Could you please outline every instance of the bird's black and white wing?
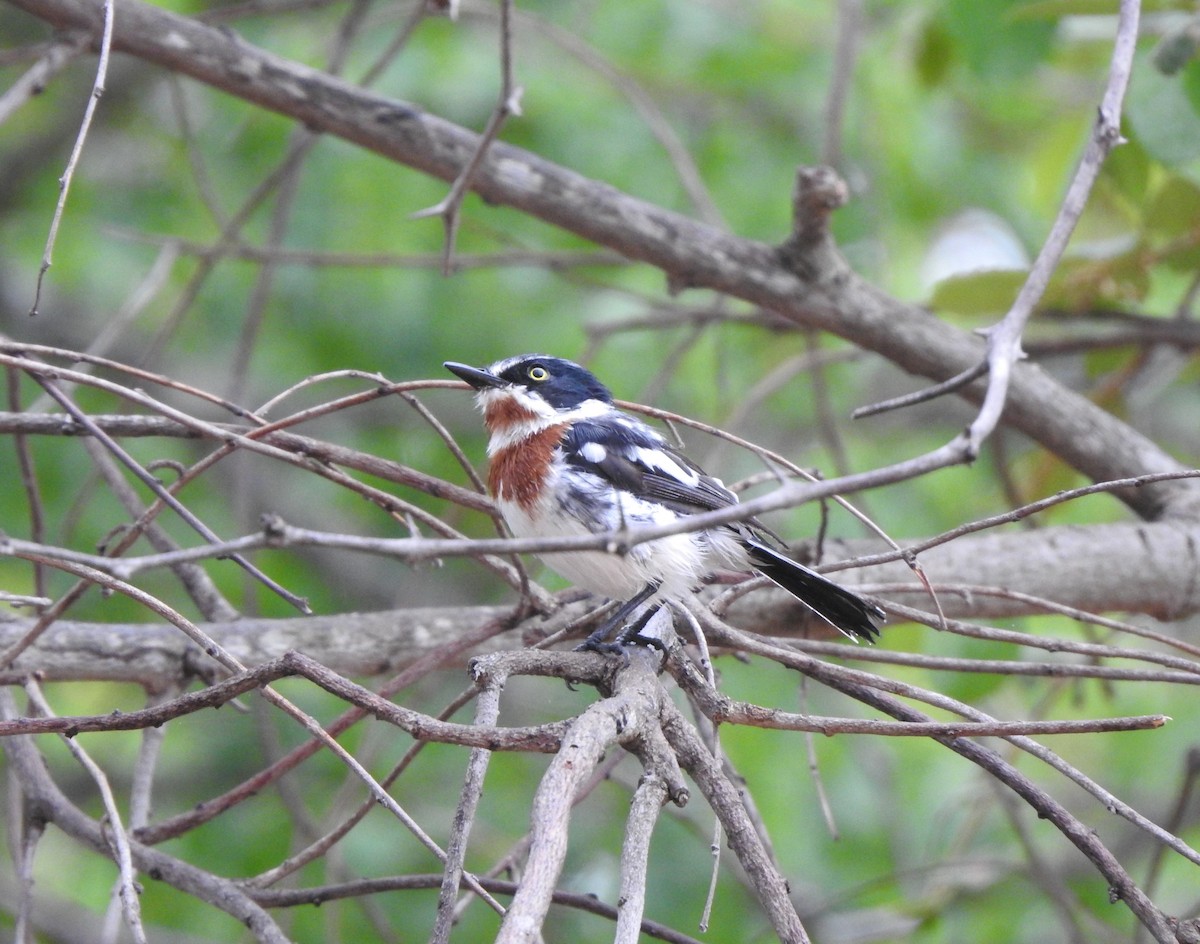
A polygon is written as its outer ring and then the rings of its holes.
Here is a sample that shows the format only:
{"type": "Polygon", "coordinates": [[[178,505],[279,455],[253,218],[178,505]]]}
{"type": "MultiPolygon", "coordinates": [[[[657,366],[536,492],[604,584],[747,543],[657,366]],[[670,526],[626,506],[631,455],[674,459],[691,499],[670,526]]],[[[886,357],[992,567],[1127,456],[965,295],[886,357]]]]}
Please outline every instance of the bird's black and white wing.
{"type": "MultiPolygon", "coordinates": [[[[739,499],[717,479],[705,474],[697,465],[665,442],[655,431],[633,419],[621,416],[595,421],[577,422],[567,433],[561,445],[566,462],[575,469],[587,472],[610,487],[652,504],[664,506],[683,516],[737,505],[739,499]]],[[[725,526],[748,554],[749,564],[800,600],[849,637],[873,642],[879,634],[876,624],[884,618],[884,611],[763,542],[765,528],[753,520],[725,526]]]]}
{"type": "Polygon", "coordinates": [[[627,492],[636,497],[661,504],[680,514],[693,514],[727,507],[737,503],[737,497],[717,479],[708,475],[679,451],[671,447],[655,431],[631,419],[621,417],[596,422],[586,421],[574,423],[561,444],[567,464],[598,477],[617,489],[627,492]]]}

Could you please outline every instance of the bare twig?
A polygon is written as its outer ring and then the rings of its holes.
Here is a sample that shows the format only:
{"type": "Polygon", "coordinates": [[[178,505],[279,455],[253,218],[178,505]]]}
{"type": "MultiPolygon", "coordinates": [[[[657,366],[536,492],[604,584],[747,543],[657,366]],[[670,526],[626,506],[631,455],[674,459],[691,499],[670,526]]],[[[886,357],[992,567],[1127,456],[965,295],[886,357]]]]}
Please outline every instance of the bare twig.
{"type": "MultiPolygon", "coordinates": [[[[1181,773],[1179,786],[1174,804],[1166,821],[1166,829],[1175,832],[1182,828],[1185,822],[1189,803],[1195,791],[1197,782],[1200,777],[1200,750],[1194,747],[1188,750],[1181,773]]],[[[1160,844],[1154,851],[1147,872],[1145,884],[1148,893],[1153,892],[1157,887],[1169,846],[1160,844]]],[[[1140,926],[1135,937],[1135,943],[1143,937],[1140,926]]]]}
{"type": "Polygon", "coordinates": [[[656,771],[647,770],[642,776],[634,792],[626,824],[625,837],[621,857],[621,873],[617,924],[613,939],[614,944],[636,944],[640,934],[647,887],[647,866],[650,842],[655,822],[668,797],[667,783],[656,771]]]}
{"type": "MultiPolygon", "coordinates": [[[[44,537],[44,521],[43,506],[33,456],[29,448],[26,436],[19,432],[14,434],[13,441],[19,470],[21,486],[25,492],[26,506],[29,511],[29,532],[33,542],[41,542],[44,537]]],[[[10,409],[16,411],[20,409],[20,372],[11,366],[5,370],[7,398],[10,409]]],[[[44,569],[35,566],[33,570],[35,594],[40,597],[46,597],[46,583],[44,569]]]]}
{"type": "Polygon", "coordinates": [[[1085,936],[1078,922],[1078,903],[1060,871],[1054,865],[1039,849],[1027,827],[1023,809],[1015,797],[1004,790],[999,783],[990,782],[989,785],[996,796],[1013,833],[1025,852],[1032,878],[1055,909],[1062,917],[1062,922],[1069,944],[1095,944],[1096,938],[1092,936],[1085,936]]]}
{"type": "Polygon", "coordinates": [[[1091,137],[1049,234],[1011,308],[1003,320],[986,331],[989,383],[979,411],[966,432],[968,450],[973,457],[999,422],[1006,400],[1014,363],[1022,357],[1021,340],[1025,325],[1043,294],[1085,207],[1093,185],[1109,152],[1122,141],[1120,130],[1122,103],[1131,72],[1138,32],[1141,0],[1121,0],[1116,34],[1108,81],[1091,137]]]}
{"type": "Polygon", "coordinates": [[[437,216],[442,218],[445,231],[443,274],[449,276],[454,268],[454,252],[462,202],[482,166],[490,146],[497,137],[510,116],[521,114],[521,97],[524,89],[515,84],[513,73],[512,26],[513,0],[500,0],[500,25],[499,34],[501,77],[501,87],[498,101],[471,156],[454,181],[448,194],[438,204],[411,214],[416,219],[437,216]]]}
{"type": "MultiPolygon", "coordinates": [[[[349,709],[326,726],[327,732],[336,737],[376,709],[392,703],[377,701],[400,691],[435,668],[477,647],[485,640],[508,628],[514,618],[511,612],[486,623],[451,643],[441,645],[394,676],[381,686],[377,694],[357,686],[344,690],[352,697],[363,691],[372,699],[349,709]]],[[[199,826],[254,795],[320,750],[320,742],[314,739],[294,749],[279,761],[223,794],[186,812],[152,825],[139,833],[139,838],[146,843],[162,842],[199,826]]],[[[317,665],[319,670],[310,670],[309,678],[326,688],[344,681],[318,664],[292,654],[291,659],[300,668],[317,665]]],[[[339,695],[343,690],[332,692],[339,695]]]]}
{"type": "MultiPolygon", "coordinates": [[[[12,854],[18,885],[18,901],[14,923],[14,944],[24,944],[33,940],[32,919],[35,877],[34,870],[35,855],[46,826],[45,817],[31,815],[24,792],[13,789],[14,802],[10,811],[9,821],[13,828],[12,854]]],[[[0,719],[4,714],[4,704],[13,705],[12,697],[6,690],[0,697],[0,719]]],[[[14,773],[9,771],[6,778],[6,786],[13,787],[16,782],[14,773]]]]}
{"type": "MultiPolygon", "coordinates": [[[[109,451],[182,519],[206,540],[213,542],[220,540],[215,533],[172,495],[151,472],[147,470],[110,436],[93,424],[88,416],[81,410],[49,380],[34,372],[33,376],[54,399],[82,426],[94,437],[104,444],[109,451]]],[[[236,553],[230,557],[249,574],[302,612],[311,612],[307,601],[287,590],[236,553]]]]}
{"type": "Polygon", "coordinates": [[[987,360],[982,360],[951,377],[935,385],[907,394],[876,403],[857,408],[850,413],[852,418],[859,419],[923,403],[950,393],[957,392],[988,373],[989,366],[987,360]]]}
{"type": "MultiPolygon", "coordinates": [[[[444,253],[355,252],[291,247],[254,245],[238,240],[228,241],[216,246],[166,235],[159,235],[109,226],[104,233],[124,241],[157,245],[174,245],[181,255],[205,258],[236,259],[260,263],[317,268],[377,268],[440,269],[444,262],[444,253]]],[[[454,263],[456,271],[502,268],[543,268],[560,271],[576,268],[621,267],[629,265],[619,254],[608,251],[514,249],[482,253],[456,253],[454,263]]],[[[599,332],[609,325],[594,326],[599,332]]]]}
{"type": "Polygon", "coordinates": [[[862,0],[837,0],[837,35],[832,72],[825,103],[824,128],[821,149],[821,163],[834,168],[840,168],[843,143],[843,127],[850,86],[854,73],[863,18],[862,0]]]}
{"type": "Polygon", "coordinates": [[[722,217],[686,144],[675,131],[654,95],[633,78],[614,65],[612,61],[583,40],[577,32],[557,25],[547,19],[522,10],[516,10],[517,20],[529,25],[573,56],[586,67],[600,76],[627,99],[668,157],[682,187],[699,217],[714,226],[723,226],[722,217]]]}
{"type": "Polygon", "coordinates": [[[1019,521],[1060,504],[1093,494],[1112,493],[1125,489],[1141,487],[1154,481],[1200,478],[1200,469],[1181,469],[1181,470],[1100,482],[1061,491],[1018,508],[963,524],[917,544],[909,545],[897,551],[890,551],[858,559],[857,564],[865,566],[916,555],[964,535],[1019,521]]]}
{"type": "MultiPolygon", "coordinates": [[[[250,883],[257,887],[269,887],[311,862],[325,855],[338,842],[342,839],[376,807],[375,799],[369,796],[354,810],[336,826],[278,864],[251,879],[250,883]]],[[[388,789],[410,765],[429,742],[416,741],[386,776],[380,779],[381,785],[388,789]]],[[[445,721],[476,696],[477,690],[473,686],[453,700],[436,718],[440,721],[445,721]]],[[[286,762],[286,758],[280,758],[278,762],[286,762]]]]}
{"type": "Polygon", "coordinates": [[[628,697],[593,704],[572,722],[564,738],[565,748],[555,755],[534,796],[530,820],[532,840],[524,876],[500,927],[495,944],[536,944],[566,855],[568,823],[574,795],[607,749],[618,740],[625,718],[640,716],[628,697]]]}
{"type": "Polygon", "coordinates": [[[680,765],[690,774],[721,821],[731,847],[750,877],[756,892],[783,944],[808,944],[809,938],[789,897],[786,882],[767,853],[742,804],[736,788],[726,777],[719,762],[707,749],[699,737],[674,706],[668,703],[663,705],[663,732],[679,759],[680,765]]]}
{"type": "Polygon", "coordinates": [[[31,98],[43,92],[48,82],[80,54],[87,44],[87,38],[84,34],[78,32],[59,37],[47,44],[41,57],[15,82],[0,96],[0,124],[4,123],[31,98]]]}
{"type": "MultiPolygon", "coordinates": [[[[263,697],[296,721],[323,746],[354,772],[384,808],[388,810],[431,852],[441,860],[445,861],[445,854],[437,844],[399,804],[334,737],[310,716],[284,697],[268,687],[261,687],[260,692],[263,697]]],[[[202,648],[202,652],[232,672],[245,672],[245,667],[205,633],[173,609],[140,589],[90,569],[64,562],[55,562],[56,566],[83,578],[128,596],[145,606],[181,630],[202,648]]],[[[387,702],[365,689],[331,678],[328,672],[305,657],[295,654],[290,666],[306,667],[308,677],[331,690],[355,690],[362,697],[384,703],[377,708],[384,712],[387,702]]],[[[486,901],[499,910],[499,904],[481,888],[469,873],[464,873],[464,880],[486,901]]]]}
{"type": "MultiPolygon", "coordinates": [[[[136,944],[146,944],[147,938],[141,919],[140,901],[127,833],[107,776],[74,737],[64,737],[63,741],[72,755],[85,770],[95,784],[104,806],[107,831],[113,845],[113,857],[119,869],[118,893],[126,921],[136,944]]],[[[54,714],[36,682],[30,681],[25,684],[26,694],[35,710],[44,717],[53,718],[54,714]]]]}
{"type": "MultiPolygon", "coordinates": [[[[859,700],[901,720],[925,722],[927,717],[900,704],[891,694],[915,699],[974,721],[990,723],[995,720],[977,709],[947,696],[895,680],[826,663],[777,646],[770,642],[732,628],[714,619],[708,619],[709,631],[727,645],[772,658],[836,689],[850,693],[859,700]]],[[[1200,865],[1200,854],[1181,839],[1162,829],[1081,772],[1032,739],[1019,735],[1008,738],[1014,746],[1038,758],[1094,796],[1106,809],[1127,819],[1195,864],[1200,865]]],[[[1109,868],[1120,868],[1110,854],[1090,838],[1081,845],[1074,833],[1075,825],[1065,824],[1063,831],[1107,876],[1109,868]]],[[[1141,918],[1149,901],[1140,890],[1130,891],[1136,900],[1130,905],[1141,918]]],[[[951,740],[938,736],[938,740],[965,756],[979,756],[970,751],[961,751],[957,745],[970,742],[951,740]]],[[[1125,883],[1132,881],[1121,871],[1125,883]]],[[[993,770],[990,760],[984,768],[993,770]]]]}
{"type": "MultiPolygon", "coordinates": [[[[260,944],[289,944],[289,940],[269,914],[233,882],[141,844],[131,839],[129,843],[132,862],[137,869],[212,904],[241,921],[260,944]]],[[[29,803],[37,806],[43,818],[61,829],[66,834],[104,855],[111,855],[110,839],[103,825],[87,816],[64,795],[52,779],[43,759],[29,738],[16,737],[0,742],[8,763],[29,803]]],[[[0,690],[0,719],[10,719],[16,716],[15,702],[8,690],[0,690]]]]}
{"type": "MultiPolygon", "coordinates": [[[[239,434],[199,420],[134,389],[19,356],[0,354],[0,362],[20,367],[40,379],[51,378],[83,383],[118,394],[183,423],[185,427],[227,443],[184,473],[166,492],[170,494],[239,446],[296,464],[352,489],[389,511],[400,508],[450,537],[458,534],[432,515],[392,495],[356,481],[328,465],[313,465],[310,460],[323,452],[325,461],[346,464],[385,476],[397,474],[409,484],[424,482],[431,494],[453,495],[469,506],[491,511],[493,506],[486,498],[420,473],[408,474],[397,464],[334,447],[314,449],[293,438],[294,452],[269,444],[280,429],[359,403],[367,402],[413,386],[389,384],[336,400],[239,434]]],[[[532,596],[539,609],[549,606],[544,591],[529,582],[523,571],[486,555],[480,560],[513,586],[532,596]]],[[[127,533],[111,556],[120,553],[142,533],[140,529],[164,507],[161,501],[152,505],[127,533]]],[[[205,393],[204,397],[261,422],[261,418],[205,393]]],[[[72,427],[80,430],[101,427],[92,422],[75,418],[72,427]]],[[[62,420],[42,417],[38,420],[63,433],[62,420]]],[[[448,381],[415,382],[415,387],[454,385],[448,381]]],[[[8,348],[22,352],[35,349],[29,345],[13,345],[8,348]]],[[[136,375],[156,376],[127,367],[136,375]]],[[[171,381],[167,386],[184,387],[171,381]]]]}
{"type": "Polygon", "coordinates": [[[37,316],[45,273],[50,268],[53,251],[71,183],[98,103],[104,92],[113,34],[114,0],[103,0],[103,26],[96,75],[75,143],[64,172],[59,182],[60,190],[44,250],[41,265],[38,273],[34,298],[29,314],[37,316]]]}
{"type": "MultiPolygon", "coordinates": [[[[169,553],[179,550],[177,542],[152,517],[137,491],[122,472],[119,464],[103,444],[88,436],[83,444],[99,474],[135,522],[119,540],[105,548],[107,554],[92,563],[97,563],[117,557],[141,535],[160,553],[169,553]]],[[[195,563],[182,562],[171,569],[203,616],[210,621],[232,620],[238,617],[238,612],[219,590],[204,568],[195,563]]]]}
{"type": "MultiPolygon", "coordinates": [[[[443,878],[440,874],[418,874],[359,880],[340,884],[296,889],[255,890],[251,892],[255,900],[268,907],[277,908],[317,905],[333,900],[387,892],[437,889],[443,878]]],[[[553,903],[613,920],[617,919],[617,909],[597,899],[594,895],[555,890],[552,896],[553,903]]],[[[672,944],[703,944],[698,940],[655,921],[643,920],[641,930],[646,936],[672,944]]],[[[514,895],[520,883],[491,877],[480,878],[481,883],[491,892],[502,895],[514,895]]]]}
{"type": "MultiPolygon", "coordinates": [[[[434,929],[430,938],[431,944],[446,944],[449,940],[455,914],[455,900],[461,883],[468,840],[483,789],[484,780],[491,756],[491,748],[476,747],[471,751],[454,821],[454,827],[446,851],[446,860],[442,884],[439,895],[434,929]]],[[[475,718],[476,727],[494,727],[499,716],[501,691],[504,683],[503,677],[490,676],[479,690],[475,718]]]]}

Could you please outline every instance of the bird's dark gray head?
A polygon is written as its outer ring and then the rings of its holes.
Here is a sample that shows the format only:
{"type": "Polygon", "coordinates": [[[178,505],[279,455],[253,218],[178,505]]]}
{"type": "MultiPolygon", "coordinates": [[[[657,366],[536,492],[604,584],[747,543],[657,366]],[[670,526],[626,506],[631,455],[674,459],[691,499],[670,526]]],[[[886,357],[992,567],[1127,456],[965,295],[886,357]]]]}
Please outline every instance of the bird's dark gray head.
{"type": "Polygon", "coordinates": [[[573,411],[588,400],[608,404],[613,400],[609,390],[586,369],[575,363],[561,358],[538,354],[529,354],[500,360],[485,369],[447,361],[444,366],[483,394],[491,390],[507,390],[524,403],[542,403],[559,413],[573,411]]]}

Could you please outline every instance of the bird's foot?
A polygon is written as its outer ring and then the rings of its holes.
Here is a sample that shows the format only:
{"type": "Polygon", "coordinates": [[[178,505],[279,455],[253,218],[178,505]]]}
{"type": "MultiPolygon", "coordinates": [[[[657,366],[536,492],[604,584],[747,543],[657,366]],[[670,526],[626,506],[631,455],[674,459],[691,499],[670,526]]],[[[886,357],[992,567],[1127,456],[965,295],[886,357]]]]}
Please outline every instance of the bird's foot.
{"type": "Polygon", "coordinates": [[[606,654],[620,654],[627,657],[627,648],[632,645],[643,645],[666,653],[666,647],[660,639],[641,634],[660,607],[656,605],[649,608],[632,623],[622,629],[610,643],[607,638],[612,629],[611,621],[602,626],[577,647],[575,651],[591,651],[606,654]]]}

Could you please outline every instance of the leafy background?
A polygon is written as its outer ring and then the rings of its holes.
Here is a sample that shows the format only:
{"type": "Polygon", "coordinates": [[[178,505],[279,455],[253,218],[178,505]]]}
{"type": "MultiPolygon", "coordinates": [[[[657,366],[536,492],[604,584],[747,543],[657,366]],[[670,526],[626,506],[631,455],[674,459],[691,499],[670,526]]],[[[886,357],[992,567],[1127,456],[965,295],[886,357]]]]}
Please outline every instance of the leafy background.
{"type": "MultiPolygon", "coordinates": [[[[920,384],[838,340],[779,329],[741,303],[697,292],[669,295],[660,272],[619,262],[503,264],[511,252],[591,254],[592,246],[519,213],[468,197],[457,244],[458,272],[440,274],[441,225],[412,215],[443,198],[445,185],[329,138],[315,141],[284,200],[274,190],[250,213],[239,239],[324,256],[276,265],[255,314],[256,261],[201,257],[302,134],[287,121],[130,59],[117,58],[72,188],[39,316],[27,316],[60,176],[94,76],[94,58],[81,57],[0,130],[0,303],[8,336],[84,349],[118,320],[170,241],[180,247],[167,276],[113,340],[109,353],[254,405],[310,375],[349,367],[398,379],[440,376],[443,359],[480,363],[531,349],[587,360],[617,393],[713,422],[826,472],[873,467],[945,442],[970,414],[953,401],[850,424],[849,410],[920,384]],[[820,433],[820,397],[826,396],[843,438],[839,447],[820,433]],[[830,359],[819,375],[805,368],[816,355],[830,359]],[[762,389],[781,370],[789,382],[762,389]]],[[[524,106],[502,138],[627,192],[771,243],[787,235],[794,168],[827,159],[835,145],[853,197],[833,223],[853,267],[892,295],[924,303],[956,324],[983,327],[1005,310],[1049,226],[1094,117],[1111,50],[1114,2],[844,2],[860,16],[841,139],[830,141],[826,108],[835,63],[838,5],[773,1],[520,2],[515,63],[524,106]],[[699,205],[662,141],[677,138],[704,187],[699,205]],[[1001,270],[948,273],[965,245],[968,270],[995,250],[1001,270]]],[[[761,810],[810,930],[819,941],[989,942],[1129,939],[1134,925],[1082,859],[966,764],[931,743],[835,738],[813,745],[839,837],[824,824],[803,740],[794,734],[730,730],[724,738],[761,810]],[[1084,911],[1040,894],[1044,873],[1059,875],[1084,911]]],[[[1128,142],[1112,155],[1027,345],[1041,362],[1188,461],[1198,452],[1196,363],[1191,350],[1091,344],[1060,352],[1064,338],[1094,338],[1114,311],[1168,320],[1188,315],[1200,254],[1200,62],[1191,58],[1169,75],[1154,55],[1195,9],[1191,3],[1151,3],[1123,124],[1128,142]]],[[[1164,731],[1054,740],[1053,747],[1156,820],[1168,817],[1182,771],[1152,759],[1191,757],[1196,699],[1183,687],[1030,682],[893,667],[884,671],[1008,716],[1036,709],[1059,718],[1161,711],[1177,719],[1164,731]]],[[[1000,434],[979,463],[863,497],[863,505],[895,537],[924,536],[1080,482],[1014,434],[1000,434]]],[[[485,124],[498,92],[495,5],[467,2],[457,23],[429,17],[377,78],[374,89],[475,129],[485,124]]],[[[314,552],[263,553],[258,564],[323,612],[513,599],[493,576],[463,560],[408,572],[385,560],[314,552]]],[[[243,457],[187,491],[187,504],[222,536],[251,531],[264,510],[309,527],[388,536],[401,530],[385,513],[299,472],[243,457]]],[[[306,765],[301,799],[275,789],[170,846],[172,851],[229,875],[252,875],[285,856],[304,830],[359,800],[334,760],[321,756],[306,765]]],[[[236,782],[301,733],[273,716],[223,709],[219,726],[200,716],[178,721],[165,743],[155,813],[168,816],[236,782]]],[[[34,441],[51,543],[90,548],[125,518],[69,441],[34,441]]],[[[164,7],[225,22],[254,44],[322,69],[349,7],[342,2],[286,6],[163,2],[164,7]]],[[[709,813],[698,799],[664,826],[653,847],[648,917],[693,928],[708,871],[709,813]]],[[[306,431],[463,482],[443,443],[401,402],[385,401],[319,422],[306,431]]],[[[295,911],[289,930],[299,941],[422,940],[432,920],[435,891],[295,911]]],[[[611,899],[631,765],[596,790],[574,823],[565,884],[611,899]]],[[[505,755],[494,762],[469,865],[492,862],[523,832],[543,758],[505,755]]],[[[437,870],[431,859],[379,812],[301,881],[437,870]]],[[[54,901],[101,912],[115,873],[52,833],[38,854],[39,888],[54,901]]],[[[723,659],[724,690],[768,705],[838,714],[854,707],[776,668],[723,659]]],[[[440,840],[452,815],[465,754],[431,746],[397,793],[440,840]]],[[[232,920],[147,881],[145,917],[185,941],[244,939],[232,920]]],[[[413,7],[366,3],[343,73],[356,82],[386,49],[413,7]]],[[[771,940],[747,890],[726,874],[706,941],[771,940]]],[[[579,711],[587,696],[520,681],[506,691],[506,718],[530,723],[579,711]]],[[[142,693],[120,685],[50,686],[60,714],[139,708],[142,693]]],[[[480,462],[484,447],[467,396],[439,390],[422,397],[480,462]]],[[[45,38],[42,25],[0,5],[4,85],[23,71],[22,45],[45,38]]],[[[984,656],[984,645],[901,625],[886,631],[886,649],[984,656]]],[[[211,573],[243,612],[284,615],[289,607],[224,564],[211,573]]],[[[758,471],[757,460],[691,432],[689,449],[729,480],[758,471]]],[[[1147,871],[1153,858],[1147,842],[1096,807],[1081,815],[1147,871]]],[[[1195,882],[1170,859],[1157,883],[1164,908],[1195,912],[1195,882]]],[[[554,940],[604,940],[608,924],[558,909],[548,930],[554,940]]],[[[1096,498],[1055,508],[1040,521],[1103,521],[1125,514],[1113,499],[1096,498]]],[[[115,772],[128,768],[139,744],[132,733],[82,738],[115,772]]],[[[71,616],[106,621],[146,619],[130,602],[93,593],[71,616]]],[[[408,745],[370,730],[345,739],[384,770],[408,745]]],[[[467,680],[448,670],[409,695],[434,712],[467,680]]],[[[20,488],[2,488],[0,518],[10,534],[27,533],[28,511],[20,488]]],[[[280,687],[319,717],[332,717],[337,703],[296,682],[280,687]]],[[[160,442],[131,444],[139,458],[198,458],[198,447],[160,442]]],[[[456,939],[486,940],[495,918],[472,908],[456,939]]],[[[0,561],[0,586],[32,593],[29,568],[0,561]]],[[[817,514],[804,508],[774,522],[787,534],[812,533],[817,514]]],[[[471,533],[487,534],[487,522],[425,500],[471,533]]],[[[292,405],[362,386],[341,380],[295,396],[292,405]]],[[[1074,787],[1042,778],[1067,804],[1086,809],[1074,787]]],[[[17,481],[13,450],[0,450],[0,482],[17,481]]],[[[121,405],[85,391],[80,401],[100,413],[121,405]]],[[[1077,636],[1064,619],[1019,623],[1077,636]]],[[[849,518],[834,516],[834,534],[859,534],[849,518]]],[[[66,752],[48,741],[42,747],[68,772],[66,752]]],[[[178,596],[168,577],[146,588],[178,596]]],[[[99,812],[81,779],[77,799],[99,812]]],[[[994,658],[1021,657],[997,643],[994,658]]]]}

